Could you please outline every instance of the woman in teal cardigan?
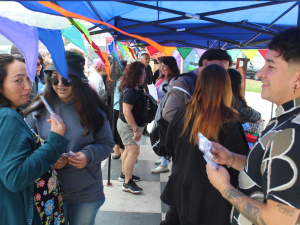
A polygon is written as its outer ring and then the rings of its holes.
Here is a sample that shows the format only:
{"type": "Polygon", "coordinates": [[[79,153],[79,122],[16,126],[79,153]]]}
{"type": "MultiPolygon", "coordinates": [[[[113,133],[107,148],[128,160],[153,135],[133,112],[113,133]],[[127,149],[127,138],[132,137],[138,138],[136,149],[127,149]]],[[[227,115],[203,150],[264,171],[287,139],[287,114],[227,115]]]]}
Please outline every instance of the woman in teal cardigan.
{"type": "Polygon", "coordinates": [[[1,214],[0,219],[0,224],[8,224],[17,225],[21,224],[34,225],[42,225],[41,220],[34,203],[34,181],[43,175],[60,157],[68,143],[67,139],[63,137],[65,130],[65,125],[58,116],[58,123],[51,117],[48,121],[51,125],[51,131],[49,137],[41,148],[36,149],[36,145],[35,138],[20,114],[17,111],[17,107],[28,102],[32,84],[28,77],[24,61],[18,57],[7,54],[1,54],[0,58],[0,150],[0,210],[1,214]]]}

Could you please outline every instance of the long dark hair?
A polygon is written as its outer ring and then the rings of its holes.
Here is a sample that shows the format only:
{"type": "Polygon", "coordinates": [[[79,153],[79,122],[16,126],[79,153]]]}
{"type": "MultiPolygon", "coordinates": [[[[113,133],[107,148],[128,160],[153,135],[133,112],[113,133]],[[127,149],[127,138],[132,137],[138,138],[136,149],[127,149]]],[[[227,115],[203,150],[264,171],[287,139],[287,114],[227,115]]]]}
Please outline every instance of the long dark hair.
{"type": "Polygon", "coordinates": [[[138,85],[138,84],[144,68],[145,68],[145,65],[142,63],[138,61],[136,61],[131,64],[127,66],[124,72],[124,77],[121,82],[119,88],[120,93],[124,87],[129,87],[133,88],[138,85]]]}
{"type": "Polygon", "coordinates": [[[235,109],[231,108],[233,97],[229,75],[223,67],[214,64],[205,67],[199,76],[196,83],[195,90],[187,108],[185,117],[183,133],[186,132],[191,121],[193,121],[192,131],[191,132],[190,141],[198,144],[198,132],[200,132],[210,140],[218,142],[218,134],[223,124],[236,121],[238,120],[238,114],[235,109]]]}
{"type": "MultiPolygon", "coordinates": [[[[241,99],[245,107],[249,107],[244,97],[241,95],[240,90],[241,90],[242,78],[241,74],[236,70],[234,69],[228,69],[228,73],[230,77],[231,81],[231,85],[233,94],[236,99],[241,99]]],[[[236,109],[238,108],[238,104],[236,100],[233,105],[236,109]]]]}
{"type": "MultiPolygon", "coordinates": [[[[21,56],[19,57],[14,57],[13,55],[7,54],[0,54],[0,90],[3,91],[3,85],[8,73],[7,68],[8,65],[12,63],[16,60],[26,63],[22,60],[24,60],[21,56]]],[[[1,106],[0,107],[10,107],[12,106],[12,102],[4,96],[3,92],[0,92],[0,102],[5,103],[5,105],[1,106]]]]}
{"type": "MultiPolygon", "coordinates": [[[[166,78],[168,83],[173,77],[180,75],[180,71],[177,64],[176,59],[172,56],[167,56],[163,58],[162,63],[163,63],[168,66],[171,72],[171,74],[166,78]]],[[[157,81],[162,78],[166,76],[163,74],[161,74],[156,81],[157,81]]]]}
{"type": "MultiPolygon", "coordinates": [[[[120,72],[120,69],[116,62],[115,63],[116,64],[113,64],[113,62],[110,61],[110,67],[109,71],[111,75],[114,67],[115,69],[115,84],[116,86],[116,82],[121,78],[122,78],[122,76],[120,72]],[[114,65],[115,65],[116,66],[112,66],[114,65]]],[[[112,89],[112,81],[108,79],[106,82],[107,90],[109,94],[110,95],[111,95],[112,89]]],[[[123,66],[122,71],[122,72],[125,71],[127,65],[127,61],[125,60],[120,60],[121,65],[123,66]]]]}
{"type": "MultiPolygon", "coordinates": [[[[86,83],[82,83],[80,79],[75,76],[69,74],[69,79],[72,80],[73,85],[72,90],[73,97],[75,101],[75,107],[76,111],[80,117],[80,121],[81,125],[87,127],[83,136],[90,134],[89,133],[89,129],[93,130],[94,133],[96,133],[100,130],[104,123],[104,118],[99,111],[99,109],[105,112],[108,118],[108,110],[106,106],[100,99],[97,93],[86,83]]],[[[49,79],[47,79],[45,88],[44,92],[40,93],[33,101],[29,107],[23,111],[25,117],[30,113],[34,111],[38,111],[36,118],[41,118],[45,116],[46,110],[44,105],[39,98],[40,95],[43,95],[50,106],[54,111],[54,102],[58,97],[52,86],[52,85],[49,79]]],[[[51,77],[52,74],[48,73],[51,77]]]]}

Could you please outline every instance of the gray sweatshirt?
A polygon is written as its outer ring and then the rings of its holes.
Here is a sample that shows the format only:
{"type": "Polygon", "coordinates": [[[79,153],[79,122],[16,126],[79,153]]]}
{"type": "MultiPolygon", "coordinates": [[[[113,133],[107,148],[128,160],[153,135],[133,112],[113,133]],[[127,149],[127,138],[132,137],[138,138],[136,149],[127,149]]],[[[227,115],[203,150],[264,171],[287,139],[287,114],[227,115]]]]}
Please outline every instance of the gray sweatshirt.
{"type": "MultiPolygon", "coordinates": [[[[80,125],[80,118],[75,109],[75,103],[74,99],[70,100],[69,102],[65,103],[59,99],[56,99],[54,109],[55,113],[61,117],[66,127],[66,131],[64,137],[70,141],[64,152],[74,151],[72,152],[83,152],[87,157],[88,164],[82,169],[78,169],[68,163],[64,168],[57,170],[59,180],[61,184],[61,188],[63,196],[63,201],[67,203],[85,203],[98,201],[104,198],[102,176],[101,165],[101,161],[105,160],[111,153],[115,143],[114,143],[110,126],[105,113],[101,111],[105,121],[103,126],[99,132],[94,134],[91,129],[88,135],[82,136],[85,132],[85,128],[80,125]]],[[[36,111],[29,114],[25,120],[40,136],[42,139],[46,140],[49,136],[51,125],[47,121],[50,117],[48,110],[44,117],[39,119],[34,117],[37,113],[36,111]]]]}

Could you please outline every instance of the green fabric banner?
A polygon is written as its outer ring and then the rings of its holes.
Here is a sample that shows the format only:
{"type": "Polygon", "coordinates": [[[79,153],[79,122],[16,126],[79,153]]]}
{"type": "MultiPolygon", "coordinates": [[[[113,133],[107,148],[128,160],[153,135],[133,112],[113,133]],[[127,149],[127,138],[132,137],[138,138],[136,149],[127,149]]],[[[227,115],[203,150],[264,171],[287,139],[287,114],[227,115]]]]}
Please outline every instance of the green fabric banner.
{"type": "Polygon", "coordinates": [[[122,55],[123,55],[124,58],[125,56],[123,46],[120,42],[117,41],[117,44],[120,50],[122,55]]]}
{"type": "Polygon", "coordinates": [[[191,48],[184,48],[178,47],[177,49],[183,59],[184,60],[189,54],[193,49],[191,48]]]}
{"type": "Polygon", "coordinates": [[[227,52],[231,57],[233,62],[235,59],[236,59],[242,50],[238,50],[234,49],[235,50],[227,50],[227,52]]]}

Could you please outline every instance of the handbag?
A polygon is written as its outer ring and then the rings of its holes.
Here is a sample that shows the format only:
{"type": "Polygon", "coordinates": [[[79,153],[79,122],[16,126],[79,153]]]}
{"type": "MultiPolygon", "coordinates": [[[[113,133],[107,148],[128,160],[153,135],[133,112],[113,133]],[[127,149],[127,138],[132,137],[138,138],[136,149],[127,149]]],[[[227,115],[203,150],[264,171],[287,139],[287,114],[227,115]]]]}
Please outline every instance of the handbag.
{"type": "MultiPolygon", "coordinates": [[[[64,225],[65,223],[64,215],[63,200],[61,191],[60,187],[60,183],[58,179],[56,170],[51,166],[48,171],[39,178],[34,182],[34,201],[41,219],[42,224],[53,225],[64,225]]],[[[33,129],[30,128],[34,135],[36,140],[36,144],[37,148],[43,145],[44,141],[39,135],[35,133],[33,129]]]]}

